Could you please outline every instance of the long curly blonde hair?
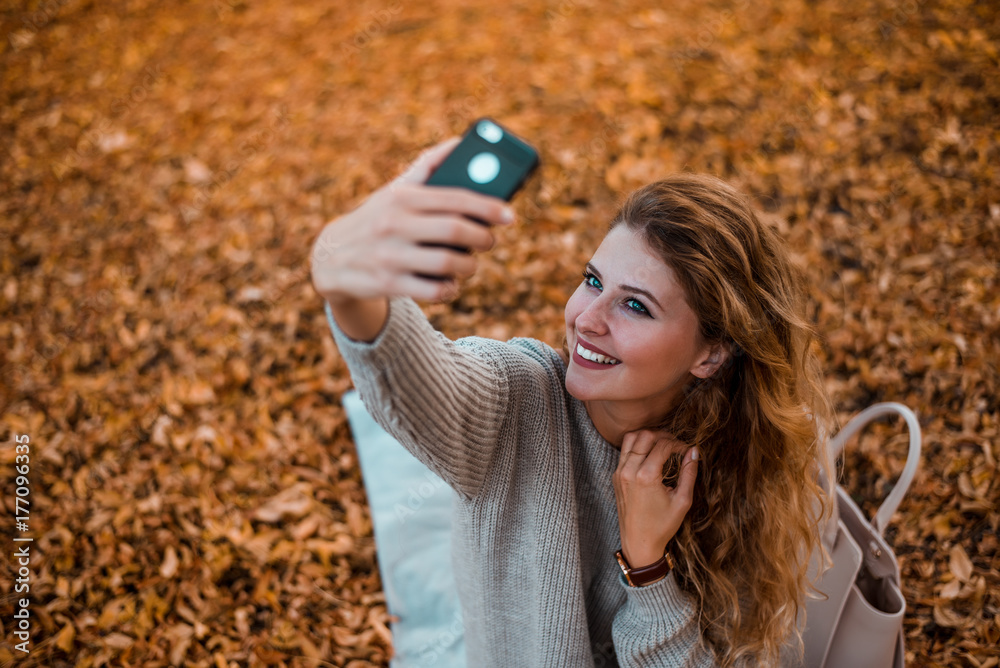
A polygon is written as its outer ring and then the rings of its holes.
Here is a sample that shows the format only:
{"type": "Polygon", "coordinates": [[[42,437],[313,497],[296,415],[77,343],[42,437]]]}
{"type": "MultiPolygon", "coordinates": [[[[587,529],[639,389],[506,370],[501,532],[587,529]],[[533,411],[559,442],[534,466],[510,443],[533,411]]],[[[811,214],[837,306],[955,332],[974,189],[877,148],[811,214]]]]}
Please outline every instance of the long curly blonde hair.
{"type": "Polygon", "coordinates": [[[776,665],[789,649],[802,651],[797,621],[810,586],[807,573],[811,555],[825,555],[819,542],[819,524],[829,516],[833,504],[825,434],[830,434],[834,415],[811,344],[816,332],[806,318],[802,281],[777,233],[759,220],[745,195],[713,176],[677,174],[631,193],[609,226],[625,225],[641,234],[651,250],[675,271],[707,342],[721,342],[729,352],[727,361],[707,380],[691,376],[670,413],[656,426],[699,448],[701,459],[693,505],[674,541],[678,582],[697,600],[702,634],[720,666],[776,665]]]}

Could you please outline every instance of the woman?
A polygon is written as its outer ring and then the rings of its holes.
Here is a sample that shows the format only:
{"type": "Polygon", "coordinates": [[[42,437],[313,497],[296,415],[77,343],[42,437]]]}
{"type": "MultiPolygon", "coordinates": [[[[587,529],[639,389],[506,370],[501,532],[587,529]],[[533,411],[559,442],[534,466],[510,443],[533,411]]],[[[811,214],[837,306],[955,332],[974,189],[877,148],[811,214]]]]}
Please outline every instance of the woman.
{"type": "Polygon", "coordinates": [[[442,246],[488,251],[493,245],[492,231],[466,217],[504,226],[514,219],[504,202],[468,191],[421,185],[458,140],[450,140],[425,153],[405,174],[322,231],[313,250],[313,282],[326,302],[333,334],[367,408],[379,423],[456,491],[452,553],[471,666],[595,666],[774,665],[788,655],[806,592],[808,559],[818,547],[817,524],[831,506],[820,484],[824,431],[831,412],[809,344],[812,330],[802,316],[803,303],[784,245],[732,188],[712,177],[679,175],[640,189],[627,198],[566,307],[566,339],[562,353],[535,339],[513,339],[505,343],[473,336],[452,342],[432,328],[412,299],[444,300],[457,294],[457,281],[475,272],[475,257],[442,246]],[[664,484],[670,459],[681,458],[679,471],[664,484]]]}

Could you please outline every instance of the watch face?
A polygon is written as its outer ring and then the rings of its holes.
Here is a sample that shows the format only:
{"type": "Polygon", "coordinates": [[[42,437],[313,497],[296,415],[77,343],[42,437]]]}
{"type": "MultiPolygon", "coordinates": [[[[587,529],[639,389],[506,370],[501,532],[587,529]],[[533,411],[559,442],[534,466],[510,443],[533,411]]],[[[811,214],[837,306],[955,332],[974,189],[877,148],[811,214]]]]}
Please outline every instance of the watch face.
{"type": "Polygon", "coordinates": [[[627,574],[630,569],[621,552],[622,551],[618,551],[615,555],[618,562],[623,571],[627,574]]]}
{"type": "Polygon", "coordinates": [[[632,579],[630,575],[630,568],[622,555],[621,551],[617,551],[615,555],[618,562],[626,580],[630,586],[636,586],[632,579]]]}

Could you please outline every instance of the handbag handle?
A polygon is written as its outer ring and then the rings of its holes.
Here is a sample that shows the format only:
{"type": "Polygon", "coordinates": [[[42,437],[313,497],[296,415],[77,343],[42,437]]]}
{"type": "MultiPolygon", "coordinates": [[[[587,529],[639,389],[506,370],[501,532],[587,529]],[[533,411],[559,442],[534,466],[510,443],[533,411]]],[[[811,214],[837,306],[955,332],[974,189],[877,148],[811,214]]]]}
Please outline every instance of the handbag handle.
{"type": "Polygon", "coordinates": [[[848,440],[870,422],[880,417],[896,413],[903,417],[907,424],[909,432],[909,447],[907,459],[904,469],[889,495],[885,499],[876,514],[873,524],[879,536],[883,536],[885,529],[906,493],[917,471],[921,450],[921,434],[919,422],[914,412],[904,405],[896,402],[885,402],[872,405],[855,416],[845,426],[830,442],[830,457],[834,460],[839,456],[848,440]]]}

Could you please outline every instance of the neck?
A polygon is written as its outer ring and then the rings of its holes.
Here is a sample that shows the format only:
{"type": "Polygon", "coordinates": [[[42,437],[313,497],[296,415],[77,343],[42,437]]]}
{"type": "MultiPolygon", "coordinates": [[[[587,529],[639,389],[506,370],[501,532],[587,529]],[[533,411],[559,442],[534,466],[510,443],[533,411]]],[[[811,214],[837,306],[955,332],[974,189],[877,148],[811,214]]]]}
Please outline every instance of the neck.
{"type": "Polygon", "coordinates": [[[634,400],[613,400],[599,399],[583,400],[584,405],[593,424],[601,436],[617,449],[621,449],[625,435],[632,431],[656,428],[677,404],[680,399],[682,384],[678,384],[664,394],[653,400],[649,398],[634,400]]]}
{"type": "Polygon", "coordinates": [[[617,449],[621,449],[625,434],[631,431],[641,429],[655,422],[654,416],[649,415],[648,407],[630,405],[621,402],[593,400],[584,402],[589,416],[600,435],[617,449]]]}

